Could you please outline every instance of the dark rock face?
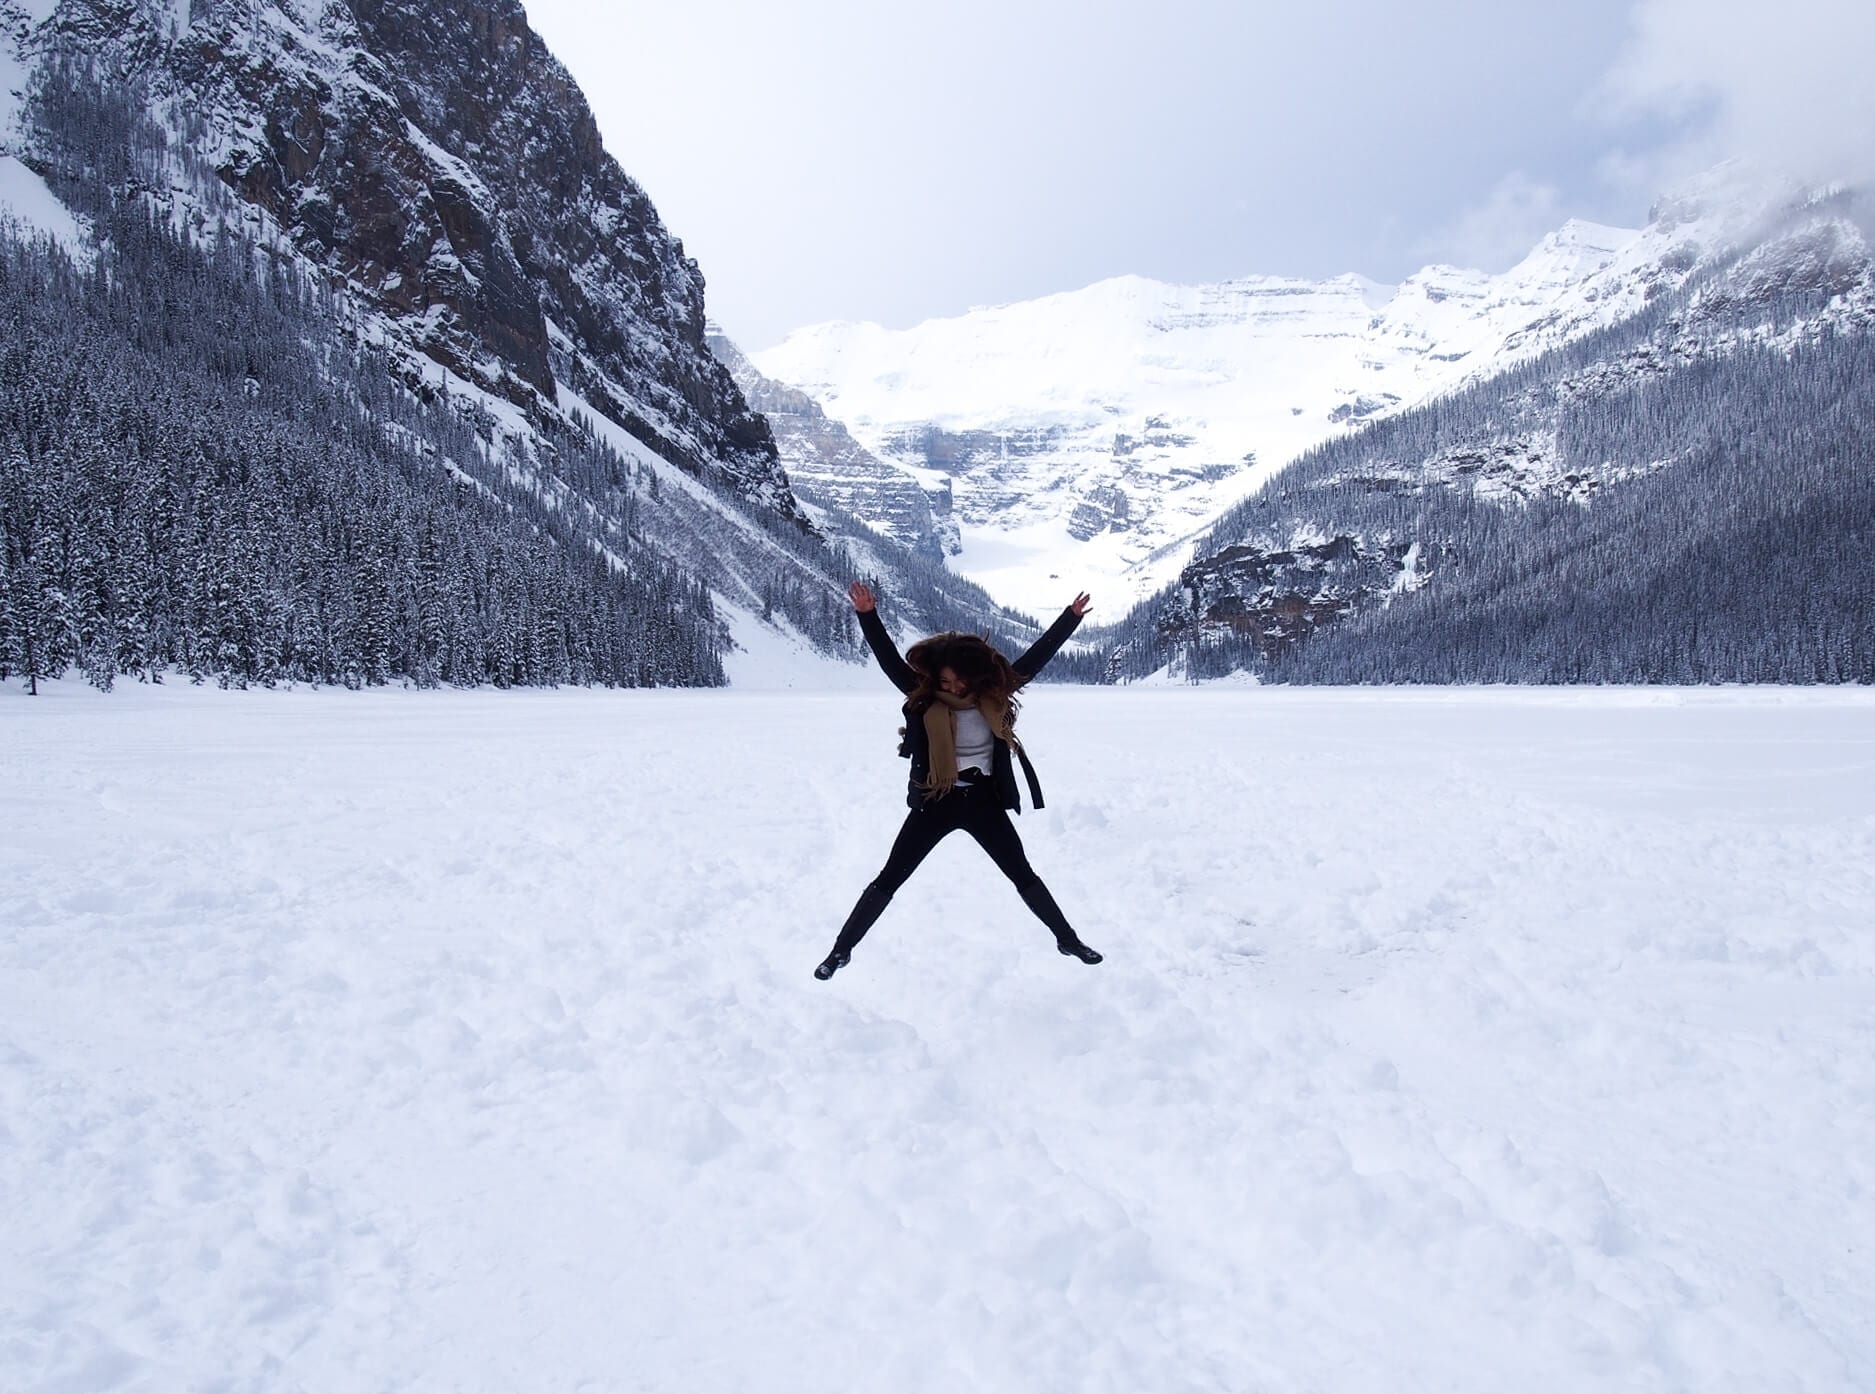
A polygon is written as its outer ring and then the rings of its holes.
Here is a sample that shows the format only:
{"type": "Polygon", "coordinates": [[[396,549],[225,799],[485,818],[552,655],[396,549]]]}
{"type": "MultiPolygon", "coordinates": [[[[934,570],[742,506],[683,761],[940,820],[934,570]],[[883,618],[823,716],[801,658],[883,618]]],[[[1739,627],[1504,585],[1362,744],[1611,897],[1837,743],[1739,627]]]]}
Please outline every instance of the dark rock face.
{"type": "MultiPolygon", "coordinates": [[[[1038,484],[1036,466],[1046,466],[1063,447],[1066,433],[1051,427],[1010,430],[948,430],[925,422],[886,433],[883,449],[892,456],[967,482],[963,518],[975,525],[1048,506],[1041,493],[1059,490],[1066,481],[1058,477],[1044,485],[1038,484]]],[[[1094,535],[1110,523],[1111,515],[1103,506],[1078,504],[1069,527],[1081,541],[1094,535]]],[[[936,504],[940,517],[953,520],[954,498],[950,487],[936,504]]]]}
{"type": "Polygon", "coordinates": [[[1249,637],[1264,656],[1272,656],[1322,625],[1338,620],[1380,595],[1414,582],[1433,560],[1413,553],[1409,543],[1393,541],[1375,545],[1344,534],[1321,541],[1279,548],[1246,544],[1231,546],[1186,568],[1157,622],[1160,640],[1177,643],[1221,630],[1249,637]]]}
{"type": "Polygon", "coordinates": [[[1400,398],[1394,393],[1382,393],[1377,396],[1359,395],[1352,403],[1343,403],[1330,410],[1329,419],[1336,424],[1342,424],[1351,420],[1366,420],[1378,413],[1388,411],[1398,405],[1400,398]]]}
{"type": "Polygon", "coordinates": [[[159,117],[179,143],[387,321],[393,335],[433,361],[530,411],[552,408],[563,384],[669,460],[697,473],[719,472],[738,493],[799,518],[768,429],[704,345],[704,280],[637,184],[606,153],[584,96],[530,28],[519,0],[285,0],[259,8],[241,0],[193,0],[188,28],[171,35],[169,9],[113,0],[66,0],[49,27],[70,46],[99,57],[149,88],[159,117]]]}
{"type": "Polygon", "coordinates": [[[1131,501],[1123,490],[1114,485],[1108,484],[1091,487],[1068,515],[1068,531],[1077,541],[1086,541],[1108,529],[1123,531],[1134,521],[1131,509],[1131,501]]]}
{"type": "Polygon", "coordinates": [[[1045,427],[1007,431],[974,430],[951,431],[932,425],[922,424],[889,436],[888,444],[894,453],[919,458],[926,466],[953,474],[966,474],[978,469],[993,469],[1001,462],[1042,456],[1054,445],[1059,434],[1045,427]]]}

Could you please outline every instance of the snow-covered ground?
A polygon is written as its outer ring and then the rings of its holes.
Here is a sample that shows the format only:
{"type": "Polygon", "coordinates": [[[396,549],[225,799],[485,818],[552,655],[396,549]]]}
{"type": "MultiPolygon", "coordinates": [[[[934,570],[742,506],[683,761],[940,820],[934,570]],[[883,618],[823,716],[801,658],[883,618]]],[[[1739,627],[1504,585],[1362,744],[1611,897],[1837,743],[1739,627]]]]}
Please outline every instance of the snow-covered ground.
{"type": "Polygon", "coordinates": [[[809,975],[901,817],[892,693],[266,693],[58,685],[31,701],[11,682],[0,699],[0,1388],[22,1391],[1125,1391],[1855,1391],[1875,1381],[1875,693],[1035,691],[1023,719],[1051,805],[1020,820],[1033,859],[1106,964],[1065,960],[972,844],[946,843],[831,984],[809,975]]]}

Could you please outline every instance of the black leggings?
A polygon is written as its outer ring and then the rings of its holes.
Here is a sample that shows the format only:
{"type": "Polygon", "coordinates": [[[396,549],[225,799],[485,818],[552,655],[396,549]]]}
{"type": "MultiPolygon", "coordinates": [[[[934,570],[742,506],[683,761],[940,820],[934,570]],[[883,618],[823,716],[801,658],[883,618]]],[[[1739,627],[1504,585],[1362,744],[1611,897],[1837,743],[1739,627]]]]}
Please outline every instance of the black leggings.
{"type": "Polygon", "coordinates": [[[897,891],[930,853],[949,834],[960,829],[970,834],[1018,889],[1039,879],[1030,865],[1008,812],[1002,807],[993,786],[957,787],[945,796],[907,814],[883,868],[871,884],[890,895],[897,891]]]}
{"type": "Polygon", "coordinates": [[[909,813],[896,838],[883,868],[862,893],[835,943],[836,952],[849,952],[863,938],[895,894],[938,843],[955,830],[968,831],[1014,885],[1025,902],[1062,943],[1074,942],[1076,935],[1027,859],[1017,832],[993,785],[958,786],[945,796],[909,813]]]}

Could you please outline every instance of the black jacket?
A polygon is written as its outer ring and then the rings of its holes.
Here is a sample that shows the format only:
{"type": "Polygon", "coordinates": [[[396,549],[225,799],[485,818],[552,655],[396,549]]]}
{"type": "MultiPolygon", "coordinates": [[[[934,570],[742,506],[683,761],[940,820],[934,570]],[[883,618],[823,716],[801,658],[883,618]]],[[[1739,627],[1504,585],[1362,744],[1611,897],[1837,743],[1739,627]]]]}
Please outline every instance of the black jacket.
{"type": "MultiPolygon", "coordinates": [[[[901,692],[910,694],[918,684],[918,676],[898,652],[875,609],[858,613],[863,634],[883,671],[901,692]]],[[[1015,760],[1020,758],[1036,809],[1044,806],[1040,787],[1026,754],[1018,749],[1013,756],[1008,742],[996,735],[991,776],[1004,808],[1021,811],[1021,798],[1014,771],[1015,760]]],[[[922,786],[929,776],[929,739],[924,727],[922,709],[914,712],[908,702],[905,707],[905,743],[911,759],[907,804],[914,809],[922,807],[928,798],[922,786]]],[[[1082,620],[1070,606],[1011,666],[1025,683],[1045,666],[1082,620]]]]}

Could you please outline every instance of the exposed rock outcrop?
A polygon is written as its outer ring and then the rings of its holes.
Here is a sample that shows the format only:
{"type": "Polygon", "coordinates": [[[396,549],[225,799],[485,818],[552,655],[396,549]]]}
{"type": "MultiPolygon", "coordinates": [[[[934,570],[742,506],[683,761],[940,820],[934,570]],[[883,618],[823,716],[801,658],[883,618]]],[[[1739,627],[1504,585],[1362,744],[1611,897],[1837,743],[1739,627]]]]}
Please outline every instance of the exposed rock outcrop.
{"type": "Polygon", "coordinates": [[[171,196],[185,218],[191,172],[206,171],[266,215],[266,235],[283,236],[357,300],[375,331],[530,413],[557,409],[569,390],[669,461],[697,474],[714,474],[742,495],[785,516],[799,517],[768,428],[704,344],[704,280],[640,188],[605,151],[586,99],[510,0],[190,0],[185,18],[166,0],[61,0],[40,23],[12,4],[27,53],[42,58],[62,52],[148,91],[152,111],[169,131],[178,170],[171,196]]]}

